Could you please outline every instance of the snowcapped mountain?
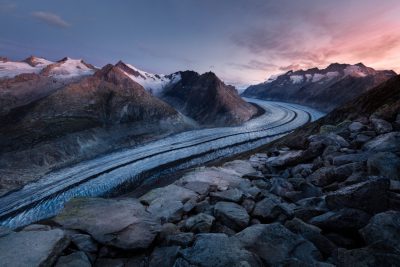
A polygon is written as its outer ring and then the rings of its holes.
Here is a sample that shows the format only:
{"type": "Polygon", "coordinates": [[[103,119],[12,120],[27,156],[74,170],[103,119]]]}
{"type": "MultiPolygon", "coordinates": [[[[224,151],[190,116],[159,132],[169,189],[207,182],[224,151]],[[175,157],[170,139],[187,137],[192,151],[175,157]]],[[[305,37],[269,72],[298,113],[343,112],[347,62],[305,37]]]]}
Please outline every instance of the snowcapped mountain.
{"type": "Polygon", "coordinates": [[[6,60],[8,59],[4,58],[0,61],[0,78],[12,78],[20,74],[27,73],[39,73],[43,70],[42,69],[51,64],[53,64],[53,62],[46,60],[47,59],[32,56],[20,62],[16,61],[17,62],[6,60]]]}
{"type": "Polygon", "coordinates": [[[266,82],[248,87],[244,92],[243,96],[291,102],[303,104],[315,107],[328,112],[337,106],[359,95],[383,82],[396,75],[395,72],[388,70],[379,71],[359,63],[354,65],[334,63],[324,69],[312,68],[307,70],[289,71],[280,75],[270,77],[266,82]]]}
{"type": "Polygon", "coordinates": [[[119,68],[125,72],[132,80],[138,83],[144,87],[148,91],[155,95],[160,95],[163,89],[168,85],[176,83],[181,79],[180,73],[176,73],[168,75],[158,74],[154,74],[143,71],[129,64],[119,61],[115,66],[119,68]]]}
{"type": "Polygon", "coordinates": [[[55,63],[47,65],[41,72],[40,74],[47,76],[51,76],[62,79],[65,78],[71,78],[81,76],[85,76],[95,74],[96,68],[80,59],[73,59],[66,57],[61,60],[55,63]]]}

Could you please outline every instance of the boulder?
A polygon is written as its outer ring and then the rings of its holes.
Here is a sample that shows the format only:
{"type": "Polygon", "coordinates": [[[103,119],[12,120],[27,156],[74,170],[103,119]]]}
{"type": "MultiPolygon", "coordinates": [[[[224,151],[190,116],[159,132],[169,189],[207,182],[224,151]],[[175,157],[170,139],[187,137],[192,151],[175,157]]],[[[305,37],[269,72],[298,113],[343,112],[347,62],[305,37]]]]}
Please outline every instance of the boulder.
{"type": "Polygon", "coordinates": [[[293,207],[288,204],[283,202],[277,197],[271,195],[256,203],[256,204],[252,213],[252,216],[256,217],[265,221],[271,222],[278,219],[280,220],[284,220],[293,216],[293,207]]]}
{"type": "Polygon", "coordinates": [[[162,198],[158,198],[154,200],[153,200],[148,207],[147,210],[152,216],[162,221],[163,222],[176,222],[180,220],[181,220],[183,213],[183,205],[181,201],[177,200],[167,199],[162,198]]]}
{"type": "Polygon", "coordinates": [[[339,166],[334,166],[324,167],[320,168],[313,173],[308,177],[307,176],[306,180],[314,185],[321,187],[323,187],[331,184],[335,182],[341,182],[345,180],[353,173],[353,171],[358,169],[359,165],[356,163],[350,163],[339,166]]]}
{"type": "Polygon", "coordinates": [[[303,220],[303,221],[307,221],[313,217],[320,215],[328,211],[328,209],[326,204],[325,197],[310,197],[312,198],[308,198],[302,199],[296,202],[297,206],[294,210],[294,216],[299,218],[303,220]]]}
{"type": "Polygon", "coordinates": [[[168,247],[156,247],[150,256],[149,263],[149,267],[168,267],[173,266],[174,263],[178,255],[180,248],[179,246],[170,246],[168,247]]]}
{"type": "Polygon", "coordinates": [[[371,244],[379,242],[383,243],[387,246],[391,248],[393,253],[399,253],[400,249],[400,211],[388,211],[386,212],[380,213],[373,216],[369,222],[364,228],[360,230],[361,235],[367,244],[371,244]]]}
{"type": "Polygon", "coordinates": [[[367,151],[376,152],[396,152],[400,151],[400,132],[391,132],[385,134],[379,135],[373,139],[369,141],[363,145],[363,150],[367,151]]]}
{"type": "Polygon", "coordinates": [[[56,267],[91,267],[92,265],[84,252],[78,251],[80,252],[75,252],[66,256],[61,256],[58,260],[55,266],[56,267]]]}
{"type": "MultiPolygon", "coordinates": [[[[99,267],[123,267],[125,266],[124,259],[110,258],[98,258],[96,261],[94,266],[99,267]]],[[[135,266],[137,266],[136,264],[135,266]]]]}
{"type": "Polygon", "coordinates": [[[351,154],[339,155],[332,158],[332,164],[336,166],[338,166],[350,163],[357,162],[366,162],[368,158],[369,155],[366,153],[355,153],[351,154]]]}
{"type": "Polygon", "coordinates": [[[197,193],[189,189],[173,184],[172,184],[165,187],[157,188],[150,191],[144,195],[139,198],[141,202],[145,204],[146,205],[150,205],[153,201],[157,199],[161,199],[161,201],[179,201],[183,203],[192,198],[197,196],[197,193]]]}
{"type": "Polygon", "coordinates": [[[241,176],[243,176],[255,173],[256,171],[256,170],[252,165],[250,161],[240,160],[233,160],[235,161],[228,162],[224,164],[223,165],[222,167],[226,169],[232,170],[234,171],[241,176]]]}
{"type": "Polygon", "coordinates": [[[266,266],[280,266],[287,258],[296,258],[309,264],[310,265],[321,258],[319,251],[313,244],[305,239],[300,235],[293,233],[277,222],[272,224],[261,224],[253,225],[236,234],[235,237],[242,243],[243,247],[259,256],[266,266]]]}
{"type": "Polygon", "coordinates": [[[200,213],[198,214],[188,218],[185,222],[185,228],[190,231],[196,233],[200,233],[209,232],[212,226],[215,219],[213,216],[204,213],[200,213]]]}
{"type": "Polygon", "coordinates": [[[400,261],[400,255],[396,254],[389,253],[373,249],[374,248],[365,247],[367,248],[352,249],[354,250],[339,249],[337,255],[337,266],[346,267],[350,267],[381,266],[398,266],[400,261]]]}
{"type": "Polygon", "coordinates": [[[308,224],[297,218],[293,219],[285,223],[285,227],[294,233],[302,235],[306,239],[314,244],[325,257],[330,256],[337,248],[335,244],[331,242],[331,241],[321,234],[321,229],[313,225],[308,224]]]}
{"type": "Polygon", "coordinates": [[[234,230],[240,230],[247,226],[249,222],[250,218],[246,210],[241,206],[235,203],[231,202],[218,202],[214,207],[214,214],[217,219],[227,226],[233,229],[234,230]]]}
{"type": "Polygon", "coordinates": [[[194,239],[194,234],[189,232],[187,233],[178,233],[166,236],[166,244],[169,246],[178,246],[185,247],[190,246],[194,239]]]}
{"type": "Polygon", "coordinates": [[[353,230],[357,230],[365,226],[368,222],[370,215],[362,210],[353,209],[349,208],[345,208],[337,211],[330,211],[323,214],[315,217],[310,220],[309,219],[309,223],[314,225],[324,230],[331,231],[336,231],[340,232],[353,230]]]}
{"type": "Polygon", "coordinates": [[[187,182],[183,184],[182,183],[182,187],[186,188],[195,192],[201,195],[207,195],[211,189],[211,187],[209,183],[198,181],[190,181],[192,182],[187,182]]]}
{"type": "Polygon", "coordinates": [[[376,175],[385,177],[391,179],[396,180],[400,180],[400,158],[395,154],[391,152],[379,152],[371,155],[368,159],[367,165],[368,169],[368,173],[371,175],[376,175]]]}
{"type": "Polygon", "coordinates": [[[252,212],[255,206],[255,204],[254,200],[250,199],[246,199],[241,203],[242,207],[244,207],[249,214],[252,212]]]}
{"type": "Polygon", "coordinates": [[[374,117],[371,121],[373,126],[375,130],[378,134],[382,134],[390,132],[393,130],[392,125],[388,122],[384,120],[375,118],[374,117]]]}
{"type": "Polygon", "coordinates": [[[344,187],[338,190],[327,195],[325,199],[327,204],[328,208],[333,209],[340,209],[345,207],[359,209],[367,212],[371,214],[387,210],[388,204],[387,192],[388,192],[390,185],[390,180],[381,178],[371,178],[364,182],[359,183],[344,187]]]}
{"type": "Polygon", "coordinates": [[[202,267],[207,267],[211,266],[216,267],[223,267],[230,266],[234,267],[245,266],[253,266],[251,267],[263,266],[260,260],[257,256],[243,248],[242,244],[236,238],[227,236],[226,234],[201,234],[197,235],[194,245],[181,251],[182,257],[191,264],[202,267]]]}
{"type": "Polygon", "coordinates": [[[356,122],[352,122],[348,127],[348,129],[352,132],[359,132],[367,128],[366,125],[365,125],[360,122],[354,121],[356,122]]]}
{"type": "Polygon", "coordinates": [[[72,235],[71,236],[71,240],[74,245],[80,250],[86,252],[95,252],[98,250],[98,246],[97,245],[94,241],[89,235],[81,234],[74,234],[72,235]]]}
{"type": "Polygon", "coordinates": [[[284,196],[290,192],[293,191],[293,187],[291,183],[286,179],[280,178],[272,178],[271,180],[270,178],[271,185],[270,192],[278,196],[284,196]]]}
{"type": "Polygon", "coordinates": [[[341,147],[349,147],[349,143],[342,137],[336,134],[332,133],[327,133],[329,134],[322,134],[312,135],[308,137],[308,141],[311,143],[321,143],[325,145],[326,146],[336,146],[340,148],[341,147]]]}
{"type": "Polygon", "coordinates": [[[241,191],[235,188],[233,189],[229,189],[224,191],[212,192],[210,194],[211,200],[218,201],[222,201],[239,202],[241,201],[243,194],[241,191]]]}
{"type": "Polygon", "coordinates": [[[17,266],[21,267],[26,266],[26,267],[39,266],[52,266],[60,254],[68,246],[69,241],[63,231],[59,229],[53,229],[55,230],[41,231],[29,231],[13,232],[0,237],[0,265],[6,267],[13,267],[17,266]]]}
{"type": "Polygon", "coordinates": [[[68,229],[74,229],[83,231],[88,233],[100,243],[113,246],[124,249],[137,249],[149,247],[155,238],[160,228],[159,222],[148,213],[140,202],[134,199],[113,199],[91,198],[82,198],[80,199],[74,199],[68,202],[63,210],[55,219],[57,223],[68,229]]]}

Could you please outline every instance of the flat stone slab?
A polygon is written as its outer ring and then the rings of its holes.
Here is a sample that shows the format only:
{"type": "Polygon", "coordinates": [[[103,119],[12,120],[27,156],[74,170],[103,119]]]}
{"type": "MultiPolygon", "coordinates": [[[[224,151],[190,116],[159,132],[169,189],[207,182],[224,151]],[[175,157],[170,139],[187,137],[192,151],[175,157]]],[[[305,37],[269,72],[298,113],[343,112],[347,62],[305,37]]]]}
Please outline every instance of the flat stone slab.
{"type": "Polygon", "coordinates": [[[146,248],[150,246],[157,234],[160,228],[159,222],[151,214],[146,211],[144,206],[137,199],[113,199],[91,198],[82,198],[78,199],[74,199],[67,203],[64,209],[54,220],[66,229],[74,229],[84,231],[88,233],[99,242],[103,244],[110,245],[124,249],[133,249],[146,248]]]}
{"type": "Polygon", "coordinates": [[[69,242],[63,231],[59,229],[44,231],[29,231],[13,232],[0,238],[0,266],[5,267],[19,267],[52,266],[60,253],[68,246],[69,242]]]}

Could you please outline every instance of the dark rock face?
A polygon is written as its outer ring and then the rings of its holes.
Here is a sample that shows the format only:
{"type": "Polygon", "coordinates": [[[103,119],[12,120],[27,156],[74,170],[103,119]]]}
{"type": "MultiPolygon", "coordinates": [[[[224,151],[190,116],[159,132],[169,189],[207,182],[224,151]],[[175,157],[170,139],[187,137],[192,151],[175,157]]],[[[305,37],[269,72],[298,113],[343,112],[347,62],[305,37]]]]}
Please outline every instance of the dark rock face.
{"type": "Polygon", "coordinates": [[[394,71],[377,71],[362,64],[351,65],[334,63],[330,65],[325,69],[319,69],[315,68],[307,70],[291,71],[279,76],[273,80],[272,79],[260,84],[248,87],[243,94],[245,96],[271,100],[277,100],[291,102],[308,105],[322,110],[329,111],[342,104],[356,97],[396,75],[394,71]]]}
{"type": "Polygon", "coordinates": [[[211,125],[235,125],[240,124],[250,119],[257,113],[257,108],[241,99],[234,87],[226,85],[212,72],[201,74],[191,71],[184,72],[180,72],[181,80],[177,83],[165,88],[163,94],[163,99],[179,110],[184,114],[194,119],[202,124],[211,125]]]}

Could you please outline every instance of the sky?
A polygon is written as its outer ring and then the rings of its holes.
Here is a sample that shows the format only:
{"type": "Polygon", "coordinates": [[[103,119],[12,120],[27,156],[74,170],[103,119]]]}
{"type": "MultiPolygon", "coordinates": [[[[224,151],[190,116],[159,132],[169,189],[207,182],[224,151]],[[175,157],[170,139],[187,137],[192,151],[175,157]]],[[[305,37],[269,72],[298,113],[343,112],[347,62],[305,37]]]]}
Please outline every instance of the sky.
{"type": "Polygon", "coordinates": [[[282,73],[292,69],[322,68],[334,62],[354,64],[360,62],[377,69],[392,69],[400,73],[400,0],[337,0],[333,1],[321,0],[128,0],[99,1],[95,0],[0,0],[0,56],[5,56],[13,60],[20,60],[32,55],[58,60],[66,56],[80,58],[99,67],[122,60],[145,71],[168,74],[181,70],[194,70],[200,73],[213,71],[223,80],[240,88],[265,81],[270,75],[282,73]]]}

